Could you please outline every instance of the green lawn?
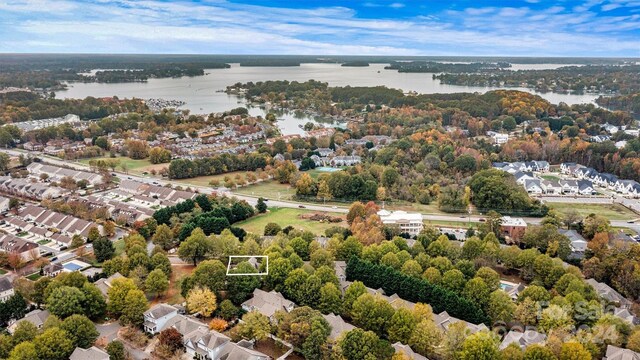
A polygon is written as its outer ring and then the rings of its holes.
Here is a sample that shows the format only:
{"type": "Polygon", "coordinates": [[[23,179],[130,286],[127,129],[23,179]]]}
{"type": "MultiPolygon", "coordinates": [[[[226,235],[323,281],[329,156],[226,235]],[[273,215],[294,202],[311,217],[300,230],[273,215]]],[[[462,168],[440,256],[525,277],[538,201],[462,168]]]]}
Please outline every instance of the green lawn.
{"type": "MultiPolygon", "coordinates": [[[[335,226],[346,226],[346,222],[337,223],[333,223],[314,221],[300,218],[299,215],[304,214],[310,214],[315,212],[309,210],[286,208],[270,208],[266,214],[261,214],[239,223],[233,224],[249,232],[262,235],[266,224],[273,222],[278,224],[283,228],[290,225],[297,229],[308,230],[318,235],[324,234],[325,229],[335,226]]],[[[329,213],[327,215],[338,216],[341,214],[329,213]]]]}
{"type": "Polygon", "coordinates": [[[462,221],[462,218],[461,221],[436,220],[424,220],[424,224],[428,226],[441,227],[449,227],[462,228],[466,229],[470,227],[470,226],[476,228],[477,228],[478,224],[479,223],[470,223],[467,221],[462,221]]]}
{"type": "Polygon", "coordinates": [[[629,220],[638,218],[638,215],[627,208],[619,204],[595,204],[573,203],[547,203],[547,205],[561,213],[566,213],[569,211],[575,211],[581,216],[585,217],[593,213],[603,216],[611,220],[629,220]]]}
{"type": "Polygon", "coordinates": [[[244,179],[246,179],[246,172],[236,171],[238,172],[231,172],[222,174],[206,176],[201,176],[193,178],[175,180],[176,182],[181,183],[185,185],[210,186],[210,182],[213,180],[219,180],[219,186],[224,186],[224,180],[227,176],[236,181],[236,177],[238,174],[244,179]]]}
{"type": "Polygon", "coordinates": [[[7,273],[7,271],[3,269],[0,269],[0,275],[3,275],[7,273]]]}
{"type": "Polygon", "coordinates": [[[114,247],[115,251],[115,256],[119,255],[124,252],[125,247],[125,243],[123,238],[122,238],[113,242],[114,247]]]}
{"type": "Polygon", "coordinates": [[[291,200],[295,194],[295,190],[286,184],[281,184],[276,181],[269,180],[259,183],[239,188],[233,191],[234,192],[239,194],[260,197],[277,200],[291,200]]]}
{"type": "Polygon", "coordinates": [[[548,175],[542,175],[541,178],[544,178],[542,179],[552,181],[555,180],[559,180],[560,178],[559,176],[547,174],[548,175]]]}
{"type": "MultiPolygon", "coordinates": [[[[115,158],[120,161],[120,164],[126,165],[128,171],[138,172],[142,172],[142,168],[149,167],[154,165],[150,163],[149,159],[143,159],[137,160],[126,157],[118,156],[120,157],[115,158]]],[[[107,157],[101,157],[97,158],[93,158],[83,159],[79,160],[80,163],[88,165],[91,160],[108,160],[113,158],[107,157]]],[[[116,169],[117,171],[123,170],[118,166],[116,169]]],[[[167,166],[169,164],[163,164],[167,166]]]]}
{"type": "Polygon", "coordinates": [[[37,273],[34,273],[26,277],[28,279],[34,281],[35,281],[42,277],[41,276],[39,273],[40,272],[35,272],[37,273]]]}

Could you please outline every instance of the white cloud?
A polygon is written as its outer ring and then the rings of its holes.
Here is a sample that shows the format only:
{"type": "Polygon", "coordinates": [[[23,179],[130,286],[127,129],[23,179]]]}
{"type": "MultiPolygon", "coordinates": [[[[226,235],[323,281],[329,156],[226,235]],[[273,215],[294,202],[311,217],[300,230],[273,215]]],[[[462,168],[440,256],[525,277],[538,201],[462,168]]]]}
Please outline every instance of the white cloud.
{"type": "MultiPolygon", "coordinates": [[[[609,56],[620,54],[640,56],[640,37],[625,32],[640,30],[640,16],[597,16],[594,7],[603,6],[603,1],[591,0],[571,9],[554,6],[533,9],[529,7],[480,7],[434,13],[425,12],[412,18],[398,19],[368,19],[358,17],[355,10],[344,7],[329,7],[298,9],[245,5],[214,0],[196,3],[186,1],[170,2],[155,0],[102,0],[92,3],[76,0],[61,0],[64,11],[58,9],[54,16],[35,15],[32,10],[36,6],[43,12],[56,6],[59,1],[21,0],[9,3],[0,1],[0,8],[11,12],[11,29],[0,30],[0,51],[30,51],[102,52],[209,53],[320,54],[491,55],[534,55],[609,56]]],[[[639,0],[610,0],[605,5],[626,7],[639,0]]],[[[363,6],[400,6],[405,4],[375,1],[363,6]]],[[[0,13],[0,23],[8,16],[0,13]]]]}

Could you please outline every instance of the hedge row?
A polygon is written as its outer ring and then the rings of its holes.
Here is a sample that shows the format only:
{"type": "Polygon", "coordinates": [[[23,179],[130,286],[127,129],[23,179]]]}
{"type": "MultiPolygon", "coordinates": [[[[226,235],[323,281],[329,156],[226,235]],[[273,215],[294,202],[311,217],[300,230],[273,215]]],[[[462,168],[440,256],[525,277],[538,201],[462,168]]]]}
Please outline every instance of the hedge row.
{"type": "Polygon", "coordinates": [[[476,324],[489,322],[488,318],[479,306],[465,298],[451,291],[430,283],[425,280],[409,276],[387,266],[374,264],[354,256],[350,260],[347,265],[346,274],[348,281],[361,281],[368,287],[376,289],[382,288],[386,294],[396,294],[405,300],[417,303],[423,303],[432,305],[434,313],[445,311],[452,316],[476,324]]]}

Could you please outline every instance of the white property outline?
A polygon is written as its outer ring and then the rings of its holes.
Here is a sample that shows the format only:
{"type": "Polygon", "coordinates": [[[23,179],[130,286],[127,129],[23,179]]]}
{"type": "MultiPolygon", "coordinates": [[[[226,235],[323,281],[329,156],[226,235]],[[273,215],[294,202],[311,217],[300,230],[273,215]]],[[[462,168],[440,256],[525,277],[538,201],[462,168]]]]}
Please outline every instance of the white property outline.
{"type": "Polygon", "coordinates": [[[231,255],[233,256],[229,256],[229,260],[227,268],[227,272],[226,275],[229,276],[259,276],[268,275],[269,265],[269,261],[268,256],[260,255],[249,255],[235,256],[231,255]],[[252,273],[231,273],[229,272],[231,268],[231,262],[233,258],[266,258],[266,272],[252,273]]]}

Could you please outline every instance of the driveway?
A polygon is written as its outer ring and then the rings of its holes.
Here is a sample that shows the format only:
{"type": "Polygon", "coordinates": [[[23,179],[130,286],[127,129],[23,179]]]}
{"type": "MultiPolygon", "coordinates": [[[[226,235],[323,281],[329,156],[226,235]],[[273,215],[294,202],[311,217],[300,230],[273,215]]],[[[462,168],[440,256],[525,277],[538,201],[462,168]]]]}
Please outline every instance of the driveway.
{"type": "Polygon", "coordinates": [[[96,328],[100,334],[100,338],[105,338],[109,343],[117,338],[117,332],[123,327],[116,321],[106,324],[100,324],[96,325],[96,328]]]}

